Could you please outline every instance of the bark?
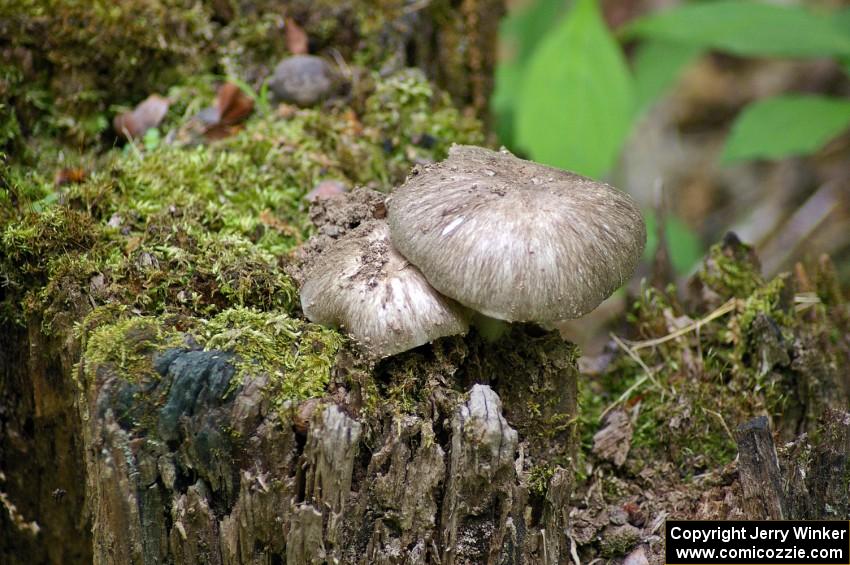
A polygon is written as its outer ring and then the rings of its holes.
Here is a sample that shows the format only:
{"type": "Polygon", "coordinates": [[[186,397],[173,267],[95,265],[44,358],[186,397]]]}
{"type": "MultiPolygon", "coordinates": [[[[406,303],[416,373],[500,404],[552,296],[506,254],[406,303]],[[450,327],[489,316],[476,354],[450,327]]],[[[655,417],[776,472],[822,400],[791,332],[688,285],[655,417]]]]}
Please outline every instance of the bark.
{"type": "Polygon", "coordinates": [[[803,436],[783,447],[781,459],[787,519],[819,520],[830,519],[843,519],[850,514],[850,413],[838,410],[828,410],[821,418],[813,434],[803,436]]]}
{"type": "Polygon", "coordinates": [[[738,469],[741,488],[740,504],[747,519],[771,519],[811,520],[844,519],[850,510],[850,413],[828,409],[820,419],[811,436],[804,434],[777,451],[766,417],[756,418],[740,426],[737,433],[738,447],[738,469]]]}
{"type": "Polygon", "coordinates": [[[740,425],[736,433],[739,452],[738,466],[742,493],[742,508],[749,519],[766,520],[780,520],[784,518],[782,488],[777,454],[767,417],[762,416],[740,425]]]}
{"type": "Polygon", "coordinates": [[[74,382],[69,378],[78,350],[71,339],[62,346],[43,335],[40,320],[31,320],[28,329],[5,327],[0,330],[0,500],[0,563],[83,563],[91,561],[90,526],[89,517],[85,510],[85,475],[79,422],[74,405],[74,382]],[[12,518],[9,506],[15,507],[17,519],[12,518]]]}

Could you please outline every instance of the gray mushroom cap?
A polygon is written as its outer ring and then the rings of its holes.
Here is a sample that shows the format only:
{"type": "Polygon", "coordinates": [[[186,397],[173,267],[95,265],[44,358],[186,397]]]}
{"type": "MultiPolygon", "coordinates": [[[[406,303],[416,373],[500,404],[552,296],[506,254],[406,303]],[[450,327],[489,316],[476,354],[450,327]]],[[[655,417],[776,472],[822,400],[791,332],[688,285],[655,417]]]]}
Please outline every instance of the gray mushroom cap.
{"type": "Polygon", "coordinates": [[[405,351],[441,337],[465,333],[468,329],[467,313],[459,304],[435,291],[420,272],[394,249],[389,240],[389,229],[385,221],[370,221],[346,234],[316,259],[314,264],[308,267],[301,289],[301,302],[304,313],[313,322],[341,328],[355,339],[376,357],[384,357],[405,351]]]}
{"type": "Polygon", "coordinates": [[[462,304],[491,317],[504,320],[545,323],[580,317],[592,310],[631,276],[642,254],[647,232],[639,209],[629,196],[606,184],[561,170],[520,159],[505,150],[498,152],[472,146],[452,146],[447,159],[414,173],[388,200],[388,219],[392,240],[398,251],[419,268],[434,288],[462,304]]]}

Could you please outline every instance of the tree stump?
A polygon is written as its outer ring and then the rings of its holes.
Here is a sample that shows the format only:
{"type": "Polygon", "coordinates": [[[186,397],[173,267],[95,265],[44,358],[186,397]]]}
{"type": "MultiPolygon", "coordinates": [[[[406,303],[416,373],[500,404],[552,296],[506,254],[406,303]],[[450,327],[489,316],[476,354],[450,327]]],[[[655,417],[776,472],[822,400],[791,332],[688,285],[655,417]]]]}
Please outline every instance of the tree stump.
{"type": "Polygon", "coordinates": [[[84,433],[89,504],[93,511],[95,563],[329,563],[560,563],[566,558],[567,507],[572,481],[573,422],[576,417],[574,347],[553,334],[517,326],[504,341],[490,344],[475,336],[448,338],[375,365],[371,377],[392,384],[413,364],[421,374],[418,403],[404,411],[396,398],[384,397],[375,413],[364,409],[353,385],[340,373],[328,397],[275,409],[264,396],[264,375],[251,376],[234,388],[232,355],[177,347],[155,356],[156,375],[130,383],[109,366],[81,367],[95,376],[79,399],[86,423],[84,433]],[[552,408],[510,422],[506,414],[528,410],[526,402],[546,403],[532,391],[553,390],[552,408]],[[530,491],[528,481],[532,468],[548,465],[553,469],[546,496],[530,491]],[[546,421],[570,422],[560,431],[549,429],[546,421]],[[295,422],[304,411],[310,412],[304,426],[295,422]],[[499,393],[515,402],[504,406],[499,393]],[[514,363],[498,362],[504,356],[515,358],[514,363]]]}

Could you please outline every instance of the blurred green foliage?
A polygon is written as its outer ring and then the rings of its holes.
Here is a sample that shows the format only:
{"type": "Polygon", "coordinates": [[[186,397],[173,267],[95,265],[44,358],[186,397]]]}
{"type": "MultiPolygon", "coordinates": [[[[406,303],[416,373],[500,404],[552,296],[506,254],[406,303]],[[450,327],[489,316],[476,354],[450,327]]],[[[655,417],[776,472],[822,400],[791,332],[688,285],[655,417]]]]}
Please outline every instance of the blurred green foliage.
{"type": "MultiPolygon", "coordinates": [[[[612,32],[604,21],[597,0],[538,0],[509,14],[501,28],[504,53],[496,74],[496,88],[491,102],[501,143],[535,160],[601,179],[610,173],[634,124],[675,82],[687,65],[709,50],[747,57],[836,58],[850,74],[850,9],[818,12],[801,6],[788,6],[748,0],[692,1],[639,18],[612,32]],[[623,45],[637,44],[628,66],[623,45]]],[[[818,95],[784,96],[755,102],[738,116],[721,157],[724,162],[745,159],[773,159],[813,153],[850,125],[850,101],[818,95]]],[[[697,240],[684,224],[673,219],[667,229],[677,233],[669,240],[688,242],[671,251],[676,267],[685,271],[699,256],[690,247],[697,240]]]]}
{"type": "Polygon", "coordinates": [[[800,6],[786,6],[753,1],[724,0],[715,2],[701,2],[686,4],[638,19],[628,24],[621,32],[622,39],[644,38],[663,39],[686,45],[694,45],[742,56],[767,57],[824,57],[850,54],[850,37],[841,31],[833,15],[816,13],[800,6]]]}
{"type": "Polygon", "coordinates": [[[685,67],[699,57],[703,51],[699,46],[683,45],[667,40],[657,40],[653,39],[642,42],[637,49],[633,59],[633,68],[635,84],[636,110],[640,113],[646,110],[669,88],[673,85],[685,67]]]}
{"type": "Polygon", "coordinates": [[[758,158],[777,159],[796,154],[808,154],[814,152],[850,125],[850,99],[833,99],[821,96],[807,95],[782,95],[758,101],[748,106],[741,114],[734,125],[723,153],[723,161],[758,158]]]}
{"type": "Polygon", "coordinates": [[[600,177],[610,170],[628,133],[633,111],[634,96],[632,83],[623,53],[607,28],[595,0],[579,0],[566,18],[541,41],[523,76],[515,118],[517,144],[537,160],[547,164],[581,172],[591,177],[600,177]]]}
{"type": "MultiPolygon", "coordinates": [[[[688,272],[700,259],[703,255],[704,250],[702,244],[696,234],[679,218],[674,216],[665,218],[664,234],[672,265],[675,271],[679,273],[688,272]]],[[[645,260],[650,261],[658,243],[657,223],[656,214],[651,211],[646,211],[644,215],[647,228],[647,239],[644,256],[645,260]]]]}

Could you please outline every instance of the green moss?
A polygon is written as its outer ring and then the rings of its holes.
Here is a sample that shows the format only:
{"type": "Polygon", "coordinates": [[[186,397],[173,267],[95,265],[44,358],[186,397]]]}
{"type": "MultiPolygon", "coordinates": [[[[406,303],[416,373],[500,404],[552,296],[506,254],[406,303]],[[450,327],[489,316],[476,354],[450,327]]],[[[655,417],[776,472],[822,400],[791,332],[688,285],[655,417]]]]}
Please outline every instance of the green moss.
{"type": "Polygon", "coordinates": [[[323,395],[339,348],[343,341],[342,336],[333,330],[292,318],[282,312],[263,312],[247,308],[231,308],[208,320],[162,316],[136,316],[126,307],[112,305],[96,308],[75,328],[76,336],[85,343],[82,365],[84,378],[90,381],[99,369],[108,368],[127,381],[135,382],[158,377],[153,368],[153,357],[158,352],[185,345],[184,333],[177,330],[178,326],[187,331],[208,350],[219,350],[235,354],[236,371],[231,387],[241,386],[247,376],[266,374],[270,380],[264,392],[278,409],[288,400],[300,400],[323,395]]]}
{"type": "Polygon", "coordinates": [[[750,295],[764,283],[751,247],[737,241],[715,244],[710,249],[709,254],[699,274],[701,281],[723,297],[733,297],[744,298],[750,295]]]}
{"type": "Polygon", "coordinates": [[[793,323],[793,318],[787,311],[789,304],[787,289],[787,276],[779,276],[753,290],[746,299],[739,317],[740,326],[743,333],[749,332],[752,322],[759,313],[769,316],[777,322],[780,326],[787,327],[793,323]]]}
{"type": "Polygon", "coordinates": [[[627,525],[618,527],[608,527],[603,535],[600,544],[601,555],[608,558],[618,557],[627,554],[640,540],[640,531],[633,527],[627,525]]]}
{"type": "Polygon", "coordinates": [[[232,308],[221,313],[210,320],[202,323],[198,337],[205,348],[232,352],[237,355],[237,374],[233,385],[240,385],[245,375],[263,373],[269,376],[270,383],[266,391],[275,406],[281,407],[286,400],[299,400],[322,395],[329,381],[336,354],[343,341],[342,336],[334,330],[292,318],[282,312],[263,312],[246,308],[232,308]]]}
{"type": "Polygon", "coordinates": [[[483,140],[477,121],[461,114],[450,102],[448,95],[436,91],[418,69],[408,69],[378,83],[373,94],[366,101],[363,122],[366,126],[376,129],[384,145],[389,149],[388,159],[391,171],[397,171],[400,165],[402,176],[410,172],[404,169],[408,162],[421,162],[443,157],[452,143],[480,144],[483,140]]]}
{"type": "MultiPolygon", "coordinates": [[[[756,415],[782,413],[797,385],[783,348],[793,337],[799,321],[791,308],[787,277],[780,276],[768,281],[762,280],[747,246],[726,244],[712,249],[699,275],[701,281],[723,298],[739,297],[731,309],[681,336],[636,351],[651,374],[623,351],[595,382],[586,383],[582,390],[582,419],[586,426],[582,444],[586,458],[592,448],[592,436],[598,430],[600,415],[623,395],[625,408],[638,410],[629,458],[638,467],[662,457],[673,463],[682,476],[692,476],[704,469],[720,467],[734,458],[737,449],[730,432],[739,424],[756,415]],[[775,343],[777,362],[764,369],[762,361],[765,337],[757,333],[753,323],[759,313],[766,315],[777,332],[775,343]]],[[[689,321],[673,289],[663,292],[647,287],[635,303],[629,317],[638,335],[645,339],[668,335],[689,321]]]]}
{"type": "Polygon", "coordinates": [[[529,492],[533,495],[540,497],[545,497],[549,484],[550,480],[554,474],[554,467],[549,465],[536,465],[530,470],[527,481],[529,492]]]}
{"type": "Polygon", "coordinates": [[[15,269],[22,276],[39,277],[45,275],[52,260],[55,256],[89,249],[98,238],[98,231],[90,217],[85,214],[63,207],[53,207],[43,213],[28,213],[19,221],[9,224],[0,237],[0,242],[2,246],[4,266],[7,272],[15,269]]]}
{"type": "Polygon", "coordinates": [[[189,76],[210,65],[214,46],[210,40],[215,27],[208,12],[200,3],[183,0],[133,0],[117,3],[101,0],[86,3],[75,0],[25,0],[20,2],[3,3],[0,7],[0,29],[10,45],[9,64],[18,71],[19,80],[11,81],[2,98],[24,130],[62,132],[77,143],[90,143],[109,126],[111,104],[138,101],[184,76],[189,76]]]}
{"type": "Polygon", "coordinates": [[[160,319],[149,317],[128,317],[112,323],[100,325],[88,335],[83,364],[84,369],[83,374],[87,381],[92,382],[99,368],[108,367],[121,378],[133,383],[152,378],[159,378],[152,364],[153,353],[181,345],[182,340],[178,332],[167,328],[160,319]]]}
{"type": "MultiPolygon", "coordinates": [[[[294,0],[285,4],[264,0],[249,3],[183,0],[126,0],[122,2],[65,0],[24,0],[0,4],[0,33],[6,42],[0,67],[0,148],[22,157],[26,136],[61,135],[74,147],[112,146],[110,123],[115,113],[132,107],[152,93],[167,94],[175,103],[164,126],[172,125],[177,116],[187,117],[201,108],[185,102],[185,90],[173,89],[182,82],[201,87],[199,91],[208,93],[212,78],[236,77],[259,92],[277,62],[288,54],[284,30],[286,18],[293,18],[307,33],[312,51],[341,58],[375,70],[398,53],[387,45],[387,22],[405,15],[401,2],[355,1],[343,4],[330,0],[294,0]]],[[[430,107],[436,114],[421,121],[426,127],[417,133],[442,134],[472,122],[446,111],[441,99],[430,107]],[[443,124],[438,128],[424,123],[443,124]]],[[[453,137],[440,135],[441,143],[449,143],[453,137]]],[[[411,110],[406,101],[395,109],[411,110]]],[[[430,96],[423,91],[416,93],[420,100],[430,96]]],[[[39,159],[34,150],[25,157],[39,159]]],[[[392,115],[383,125],[397,121],[392,115]]],[[[404,151],[404,144],[396,144],[397,150],[404,151]]]]}
{"type": "MultiPolygon", "coordinates": [[[[104,84],[95,97],[82,94],[103,79],[79,71],[88,78],[66,100],[89,100],[78,108],[83,114],[103,116],[132,106],[153,90],[167,93],[172,103],[156,140],[99,153],[67,151],[51,140],[33,145],[32,166],[4,162],[0,240],[0,264],[3,275],[0,316],[18,323],[39,319],[44,332],[58,335],[75,326],[89,364],[116,363],[121,371],[147,375],[151,365],[143,359],[159,341],[181,332],[194,333],[205,347],[236,352],[240,376],[261,371],[272,377],[269,393],[276,403],[324,394],[341,340],[340,334],[300,320],[296,285],[286,273],[292,251],[310,235],[311,227],[303,196],[324,178],[386,191],[402,180],[416,162],[442,159],[451,142],[470,143],[481,139],[480,124],[454,110],[449,100],[418,72],[368,77],[346,101],[339,99],[320,108],[272,110],[259,107],[236,135],[214,143],[195,136],[186,125],[187,119],[213,103],[215,84],[222,76],[209,68],[203,41],[191,51],[170,42],[148,63],[153,66],[182,61],[199,72],[185,72],[183,82],[171,85],[152,68],[145,81],[121,92],[104,84]],[[82,167],[89,173],[82,183],[53,186],[53,173],[66,166],[82,167]],[[115,350],[116,357],[108,357],[110,341],[119,340],[130,330],[143,336],[115,350]],[[202,58],[192,63],[181,58],[194,53],[202,58]]],[[[401,410],[414,410],[423,383],[400,379],[382,391],[374,382],[365,394],[376,407],[388,394],[401,410]]],[[[140,18],[179,1],[155,0],[145,5],[113,6],[114,14],[105,14],[99,3],[80,22],[85,28],[105,18],[113,29],[136,9],[140,18]]],[[[151,21],[195,18],[181,40],[204,28],[205,8],[192,4],[193,13],[180,15],[156,13],[151,21]]],[[[13,15],[23,27],[35,26],[49,0],[32,0],[13,15]]],[[[271,20],[259,13],[257,18],[235,18],[243,28],[233,38],[238,43],[243,32],[261,40],[271,20]]],[[[39,59],[36,71],[58,64],[73,74],[81,63],[76,52],[50,65],[39,59]]],[[[62,117],[59,91],[46,86],[53,97],[42,113],[62,117]]],[[[81,8],[68,0],[57,0],[49,6],[77,14],[81,8]]],[[[80,35],[63,29],[56,45],[72,45],[80,35]]],[[[128,56],[148,41],[147,31],[127,44],[128,56]]],[[[121,77],[128,60],[115,61],[114,77],[121,77]]],[[[91,69],[101,68],[103,53],[93,53],[91,69]]]]}

